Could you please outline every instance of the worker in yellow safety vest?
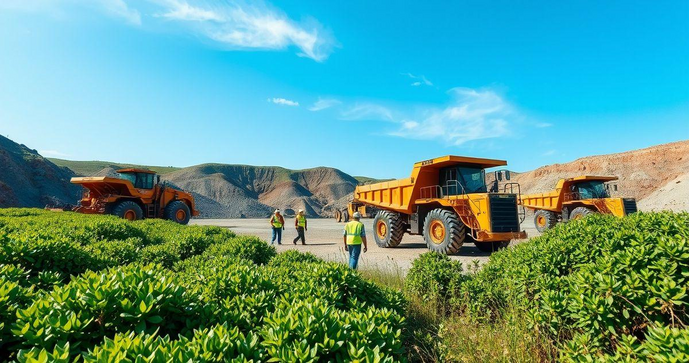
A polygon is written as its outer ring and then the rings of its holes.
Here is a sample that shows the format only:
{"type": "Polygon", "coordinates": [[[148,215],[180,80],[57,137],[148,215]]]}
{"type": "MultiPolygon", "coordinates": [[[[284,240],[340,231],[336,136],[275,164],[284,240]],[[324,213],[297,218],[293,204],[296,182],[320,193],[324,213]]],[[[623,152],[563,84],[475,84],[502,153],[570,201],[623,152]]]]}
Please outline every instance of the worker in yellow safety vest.
{"type": "Polygon", "coordinates": [[[353,220],[347,223],[344,228],[344,235],[343,239],[344,243],[344,249],[349,252],[349,267],[352,269],[357,269],[359,257],[361,253],[361,248],[363,243],[363,253],[367,252],[367,242],[364,225],[359,221],[362,215],[358,212],[356,212],[352,216],[353,220]]]}
{"type": "Polygon", "coordinates": [[[279,209],[276,209],[270,220],[270,224],[272,228],[272,234],[271,245],[277,240],[278,245],[282,244],[281,243],[282,232],[284,229],[284,224],[285,224],[283,216],[281,214],[279,209]]]}
{"type": "Polygon", "coordinates": [[[307,229],[307,220],[305,216],[304,212],[301,208],[296,215],[295,220],[295,227],[297,231],[297,237],[292,241],[296,245],[298,240],[301,239],[303,245],[305,245],[305,232],[307,229]]]}

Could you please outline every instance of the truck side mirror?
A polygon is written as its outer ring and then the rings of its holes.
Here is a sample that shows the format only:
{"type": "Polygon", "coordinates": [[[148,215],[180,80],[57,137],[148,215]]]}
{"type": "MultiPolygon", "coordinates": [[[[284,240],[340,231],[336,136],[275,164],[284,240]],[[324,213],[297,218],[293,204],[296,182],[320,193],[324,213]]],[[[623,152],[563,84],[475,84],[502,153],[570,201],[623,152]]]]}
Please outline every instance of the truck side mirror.
{"type": "Polygon", "coordinates": [[[496,181],[502,181],[502,173],[500,171],[496,171],[495,173],[495,177],[496,181]]]}
{"type": "Polygon", "coordinates": [[[613,191],[615,191],[615,193],[618,189],[618,187],[616,183],[614,186],[613,184],[613,191]]]}
{"type": "Polygon", "coordinates": [[[160,175],[156,175],[156,184],[160,184],[160,182],[161,178],[160,175]]]}
{"type": "Polygon", "coordinates": [[[505,179],[509,181],[511,177],[510,175],[510,171],[508,170],[506,170],[504,171],[505,175],[505,179]]]}

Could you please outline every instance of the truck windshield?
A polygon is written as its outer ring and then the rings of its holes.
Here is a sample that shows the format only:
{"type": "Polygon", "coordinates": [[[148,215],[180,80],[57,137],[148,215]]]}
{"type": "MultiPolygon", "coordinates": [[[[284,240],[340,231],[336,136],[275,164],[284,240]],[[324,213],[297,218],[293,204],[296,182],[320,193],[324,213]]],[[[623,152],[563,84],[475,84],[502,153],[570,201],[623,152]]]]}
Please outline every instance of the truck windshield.
{"type": "Polygon", "coordinates": [[[605,198],[609,197],[608,191],[606,190],[604,182],[600,181],[590,181],[586,182],[578,183],[576,187],[580,199],[590,199],[605,198]]]}
{"type": "Polygon", "coordinates": [[[118,178],[126,180],[132,183],[132,185],[135,185],[136,183],[136,174],[124,173],[118,173],[118,178]]]}
{"type": "Polygon", "coordinates": [[[485,193],[487,189],[485,183],[485,171],[479,168],[463,167],[454,166],[454,167],[443,168],[440,172],[440,180],[441,186],[445,195],[458,195],[464,193],[485,193]]]}

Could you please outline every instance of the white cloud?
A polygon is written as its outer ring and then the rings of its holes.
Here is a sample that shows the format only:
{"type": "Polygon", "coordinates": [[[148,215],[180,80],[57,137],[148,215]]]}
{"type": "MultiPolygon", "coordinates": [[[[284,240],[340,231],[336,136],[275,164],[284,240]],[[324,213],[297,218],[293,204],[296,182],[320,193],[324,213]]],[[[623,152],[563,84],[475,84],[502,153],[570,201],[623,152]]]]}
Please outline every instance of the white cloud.
{"type": "Polygon", "coordinates": [[[421,75],[417,76],[410,73],[403,73],[403,75],[405,75],[412,79],[418,80],[410,84],[413,86],[418,86],[416,87],[423,85],[429,86],[433,86],[433,83],[428,80],[425,76],[421,75]]]}
{"type": "Polygon", "coordinates": [[[542,152],[542,156],[550,156],[554,155],[557,151],[553,149],[549,150],[548,150],[543,153],[542,152]]]}
{"type": "Polygon", "coordinates": [[[280,10],[260,2],[245,2],[234,0],[219,2],[211,2],[200,0],[155,0],[165,7],[161,16],[167,19],[185,23],[192,23],[192,30],[199,32],[210,39],[229,49],[246,50],[254,49],[273,50],[282,50],[294,45],[300,49],[299,56],[307,57],[320,62],[326,59],[332,51],[334,44],[334,40],[330,34],[324,27],[314,20],[300,23],[295,22],[280,10]]]}
{"type": "Polygon", "coordinates": [[[551,127],[554,125],[551,123],[543,122],[539,122],[534,125],[534,126],[538,128],[546,128],[551,127]]]}
{"type": "Polygon", "coordinates": [[[372,104],[358,104],[343,112],[342,118],[346,119],[390,121],[397,125],[395,129],[388,134],[411,139],[442,140],[449,144],[460,145],[470,141],[484,139],[501,137],[509,135],[511,124],[522,117],[515,109],[494,90],[486,89],[454,88],[448,92],[452,98],[450,103],[443,108],[423,106],[416,107],[414,112],[405,112],[391,109],[382,105],[372,104]]]}
{"type": "Polygon", "coordinates": [[[341,101],[340,101],[336,99],[323,99],[319,98],[309,109],[311,111],[319,111],[341,104],[341,101]]]}
{"type": "Polygon", "coordinates": [[[299,103],[295,101],[290,100],[283,98],[269,98],[268,101],[269,102],[280,105],[296,107],[297,106],[299,106],[299,103]]]}
{"type": "Polygon", "coordinates": [[[222,1],[201,0],[25,0],[0,0],[0,7],[13,10],[58,12],[62,10],[66,13],[75,13],[70,9],[61,9],[68,6],[94,7],[113,16],[124,19],[131,24],[142,25],[142,17],[139,9],[144,9],[149,16],[143,22],[156,19],[165,20],[162,25],[166,27],[183,27],[184,30],[206,38],[227,50],[284,50],[294,46],[299,49],[297,55],[322,62],[331,54],[336,43],[330,32],[314,19],[297,22],[288,17],[283,11],[261,1],[226,0],[222,1]]]}
{"type": "Polygon", "coordinates": [[[347,120],[364,120],[366,119],[373,120],[396,121],[393,115],[393,111],[386,107],[380,105],[369,103],[365,103],[361,104],[357,104],[342,113],[340,118],[347,120]]]}
{"type": "Polygon", "coordinates": [[[69,157],[70,155],[54,150],[38,150],[39,154],[45,157],[55,157],[60,158],[65,157],[69,157]]]}

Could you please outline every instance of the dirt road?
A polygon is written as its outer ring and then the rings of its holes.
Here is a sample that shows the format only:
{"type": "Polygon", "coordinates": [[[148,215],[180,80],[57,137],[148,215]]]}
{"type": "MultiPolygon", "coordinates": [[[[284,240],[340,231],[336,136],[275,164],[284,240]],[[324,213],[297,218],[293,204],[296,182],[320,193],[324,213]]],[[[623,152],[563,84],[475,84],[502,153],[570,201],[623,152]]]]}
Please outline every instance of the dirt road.
{"type": "MultiPolygon", "coordinates": [[[[338,223],[331,219],[309,219],[309,228],[306,234],[307,245],[295,245],[291,242],[296,236],[296,231],[292,225],[291,219],[287,219],[286,229],[283,233],[283,245],[276,245],[278,252],[293,249],[310,252],[324,259],[341,262],[345,262],[347,257],[342,247],[342,233],[344,224],[338,223]]],[[[393,269],[405,273],[411,266],[412,261],[421,254],[428,251],[422,236],[405,235],[403,240],[399,247],[392,249],[379,248],[374,242],[372,226],[372,219],[363,219],[369,239],[369,248],[367,253],[363,254],[360,260],[361,269],[393,269]]],[[[270,242],[271,230],[267,219],[193,219],[190,224],[205,225],[212,225],[228,228],[238,234],[245,235],[256,235],[270,242]]],[[[466,269],[476,261],[481,264],[488,260],[489,254],[481,252],[472,243],[466,242],[458,254],[450,257],[462,262],[466,269]]],[[[534,228],[532,220],[528,217],[522,226],[531,237],[538,234],[534,228]]],[[[512,245],[519,242],[513,241],[512,245]]]]}

